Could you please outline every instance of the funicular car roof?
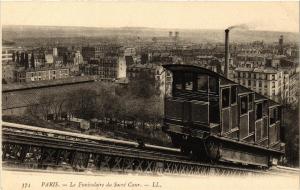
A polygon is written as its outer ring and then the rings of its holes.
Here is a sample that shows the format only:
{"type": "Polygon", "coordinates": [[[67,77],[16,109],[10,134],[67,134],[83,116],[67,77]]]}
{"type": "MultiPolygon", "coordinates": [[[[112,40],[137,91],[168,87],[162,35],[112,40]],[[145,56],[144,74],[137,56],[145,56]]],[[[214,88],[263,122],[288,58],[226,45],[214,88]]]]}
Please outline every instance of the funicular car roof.
{"type": "Polygon", "coordinates": [[[212,76],[221,79],[221,85],[237,85],[238,87],[238,94],[245,93],[245,94],[249,93],[254,93],[255,95],[255,101],[264,100],[269,100],[271,105],[273,106],[280,105],[279,103],[275,101],[252,90],[233,81],[217,73],[205,68],[193,65],[173,64],[166,64],[161,66],[165,67],[164,68],[172,72],[177,71],[187,72],[202,73],[209,74],[207,75],[212,76]]]}

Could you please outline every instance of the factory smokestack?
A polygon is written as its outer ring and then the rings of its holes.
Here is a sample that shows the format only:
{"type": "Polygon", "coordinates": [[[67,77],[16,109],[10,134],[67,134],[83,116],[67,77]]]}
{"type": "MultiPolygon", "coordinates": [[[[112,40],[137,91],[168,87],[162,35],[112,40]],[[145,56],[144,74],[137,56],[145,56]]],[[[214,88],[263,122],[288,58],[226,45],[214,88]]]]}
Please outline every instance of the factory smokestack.
{"type": "Polygon", "coordinates": [[[231,30],[227,29],[225,31],[225,62],[224,71],[224,75],[227,79],[228,78],[229,68],[229,31],[231,30]]]}

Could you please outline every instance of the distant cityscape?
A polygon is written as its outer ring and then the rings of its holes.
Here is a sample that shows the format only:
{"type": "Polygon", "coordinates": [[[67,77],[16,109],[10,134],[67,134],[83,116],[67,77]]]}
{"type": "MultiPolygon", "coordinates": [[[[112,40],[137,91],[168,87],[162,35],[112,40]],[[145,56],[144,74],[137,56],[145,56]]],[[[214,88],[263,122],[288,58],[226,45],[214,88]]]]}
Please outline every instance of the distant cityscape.
{"type": "MultiPolygon", "coordinates": [[[[224,74],[225,58],[225,45],[221,43],[193,43],[182,37],[178,31],[170,31],[165,33],[165,36],[154,36],[150,39],[144,39],[137,36],[134,40],[102,41],[97,44],[87,45],[82,45],[78,44],[70,46],[57,42],[51,45],[33,46],[19,46],[15,42],[4,41],[2,51],[2,82],[3,86],[28,85],[28,83],[42,84],[46,81],[63,81],[70,78],[83,80],[84,77],[93,77],[93,80],[121,85],[125,85],[142,77],[141,73],[147,73],[154,79],[163,96],[169,87],[171,76],[164,72],[162,66],[164,64],[188,64],[200,66],[219,73],[224,74]]],[[[267,43],[263,41],[255,41],[244,43],[229,42],[229,60],[228,78],[257,92],[272,99],[285,104],[296,105],[298,101],[297,86],[297,82],[299,74],[299,48],[297,43],[285,42],[284,35],[279,35],[278,40],[271,43],[267,43]]]]}

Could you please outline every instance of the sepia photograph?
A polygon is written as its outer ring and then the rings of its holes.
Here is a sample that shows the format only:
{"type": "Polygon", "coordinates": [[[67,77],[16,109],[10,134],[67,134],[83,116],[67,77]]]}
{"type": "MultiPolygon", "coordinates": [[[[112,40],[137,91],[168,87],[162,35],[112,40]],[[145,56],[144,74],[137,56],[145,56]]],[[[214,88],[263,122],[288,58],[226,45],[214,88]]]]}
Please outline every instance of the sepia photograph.
{"type": "Polygon", "coordinates": [[[0,189],[7,190],[216,190],[242,190],[264,189],[296,190],[300,188],[299,179],[299,47],[300,43],[299,22],[299,1],[183,1],[1,1],[1,84],[1,170],[0,189]]]}

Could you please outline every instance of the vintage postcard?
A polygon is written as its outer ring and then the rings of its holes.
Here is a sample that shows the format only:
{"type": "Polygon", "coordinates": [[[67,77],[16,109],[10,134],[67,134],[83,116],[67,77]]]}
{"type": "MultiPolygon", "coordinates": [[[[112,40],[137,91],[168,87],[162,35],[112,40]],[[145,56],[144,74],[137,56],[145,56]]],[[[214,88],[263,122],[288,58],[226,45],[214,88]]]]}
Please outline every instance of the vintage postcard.
{"type": "Polygon", "coordinates": [[[178,190],[273,189],[299,189],[299,12],[299,1],[215,1],[53,1],[1,1],[1,74],[2,78],[1,109],[1,189],[6,190],[178,190]]]}

